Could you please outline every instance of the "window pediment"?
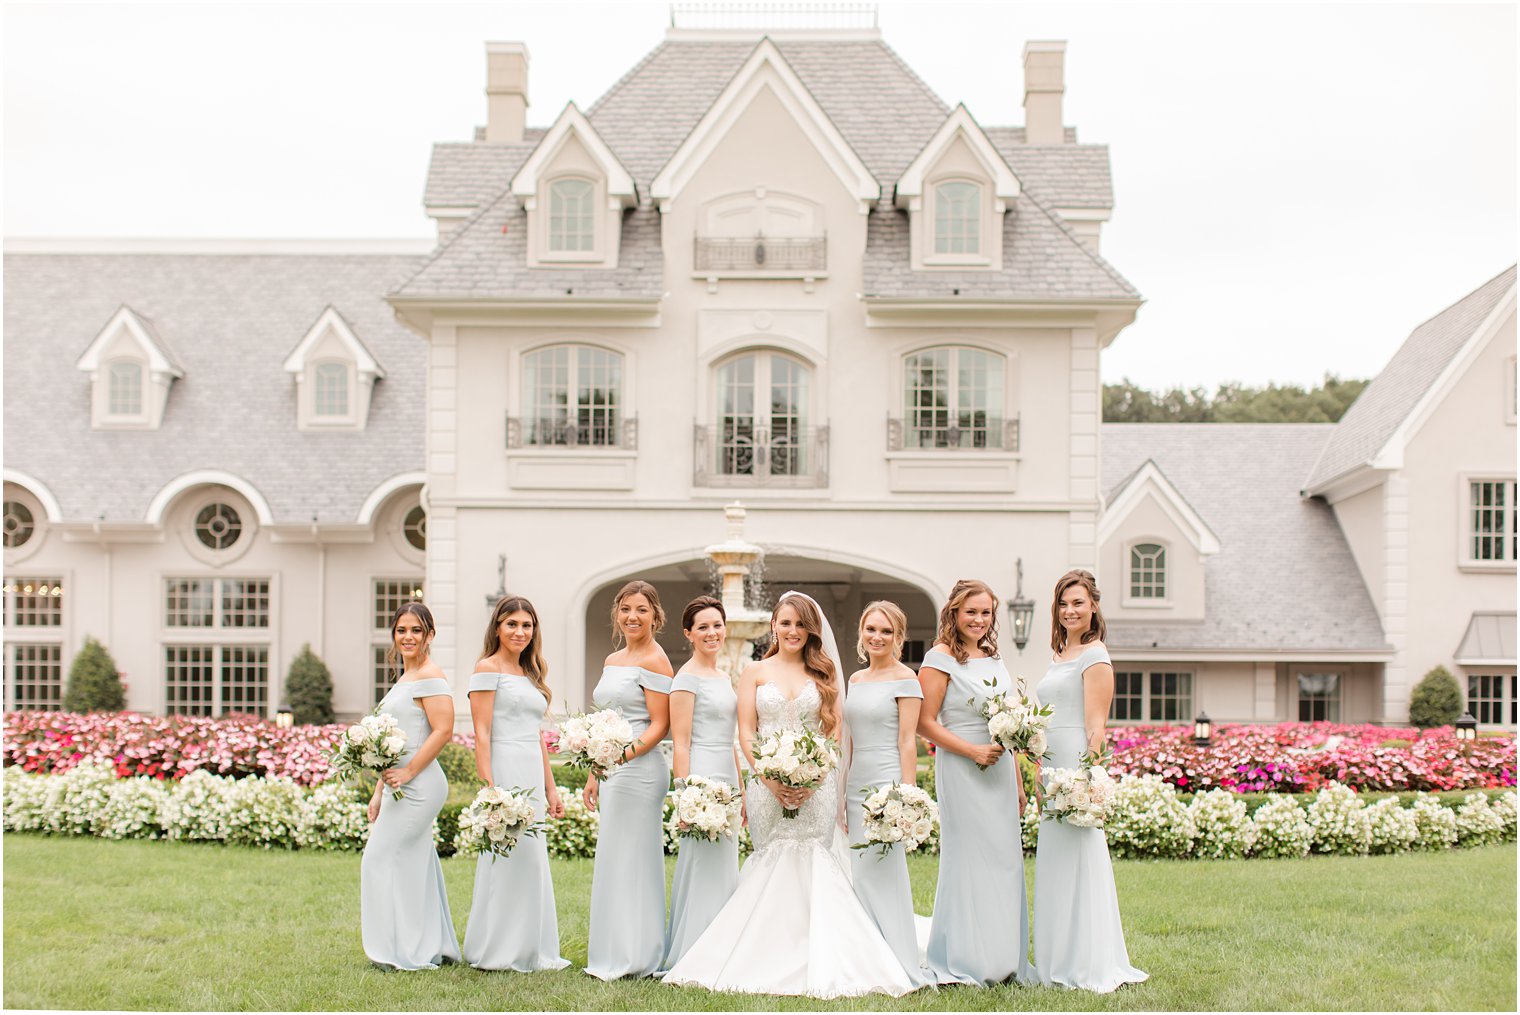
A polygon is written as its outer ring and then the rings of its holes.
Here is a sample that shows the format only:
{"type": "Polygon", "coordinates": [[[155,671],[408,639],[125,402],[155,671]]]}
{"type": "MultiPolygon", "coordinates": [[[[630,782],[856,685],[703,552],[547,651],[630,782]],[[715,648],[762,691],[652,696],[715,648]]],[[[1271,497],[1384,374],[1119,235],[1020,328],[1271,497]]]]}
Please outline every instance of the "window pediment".
{"type": "Polygon", "coordinates": [[[895,204],[909,213],[913,270],[941,268],[1001,268],[1004,218],[1021,191],[1020,181],[962,104],[952,113],[899,179],[894,192],[895,204]]]}
{"type": "Polygon", "coordinates": [[[611,268],[617,265],[621,234],[622,213],[638,203],[637,187],[629,173],[575,104],[570,102],[511,181],[511,190],[525,208],[528,220],[527,253],[529,266],[611,268]]]}
{"type": "Polygon", "coordinates": [[[98,429],[156,429],[161,422],[171,382],[185,375],[182,365],[149,319],[123,304],[76,361],[76,368],[88,373],[92,386],[92,426],[98,429]]]}
{"type": "Polygon", "coordinates": [[[351,326],[334,307],[328,306],[286,358],[282,367],[296,380],[298,425],[303,430],[347,429],[358,430],[365,426],[374,381],[385,377],[385,371],[351,326]]]}

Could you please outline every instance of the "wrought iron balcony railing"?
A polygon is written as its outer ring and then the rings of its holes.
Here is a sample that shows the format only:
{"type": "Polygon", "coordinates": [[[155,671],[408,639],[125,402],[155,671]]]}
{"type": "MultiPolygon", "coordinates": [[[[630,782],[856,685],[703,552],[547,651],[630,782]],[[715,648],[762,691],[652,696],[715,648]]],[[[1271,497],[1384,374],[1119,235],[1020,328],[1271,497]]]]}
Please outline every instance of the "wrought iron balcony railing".
{"type": "Polygon", "coordinates": [[[536,448],[598,449],[637,450],[637,419],[600,416],[580,419],[506,417],[505,441],[507,449],[536,448]]]}
{"type": "Polygon", "coordinates": [[[828,426],[806,427],[759,427],[742,424],[725,423],[716,425],[695,425],[695,445],[694,484],[701,487],[741,487],[814,488],[828,486],[828,426]]]}
{"type": "Polygon", "coordinates": [[[927,449],[967,449],[1015,452],[1020,451],[1020,416],[1006,419],[976,415],[964,415],[952,420],[947,413],[929,410],[904,418],[888,418],[887,423],[887,450],[892,451],[927,449]]]}
{"type": "Polygon", "coordinates": [[[767,272],[786,273],[823,272],[827,265],[827,250],[826,237],[770,237],[726,238],[697,236],[695,240],[694,259],[695,270],[699,272],[767,272]]]}

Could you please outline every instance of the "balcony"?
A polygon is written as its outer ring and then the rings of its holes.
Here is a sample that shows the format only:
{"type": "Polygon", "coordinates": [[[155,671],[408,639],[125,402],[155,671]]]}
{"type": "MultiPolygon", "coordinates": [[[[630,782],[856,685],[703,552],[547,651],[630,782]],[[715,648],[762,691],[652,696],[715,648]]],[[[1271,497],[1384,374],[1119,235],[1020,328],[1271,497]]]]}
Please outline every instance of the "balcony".
{"type": "Polygon", "coordinates": [[[585,418],[575,421],[567,419],[506,417],[506,449],[511,450],[542,448],[548,450],[637,450],[637,418],[617,419],[613,416],[599,414],[598,418],[585,418]]]}
{"type": "Polygon", "coordinates": [[[694,270],[696,274],[709,276],[732,274],[755,275],[776,275],[793,277],[816,276],[823,274],[827,266],[827,249],[826,236],[808,237],[769,237],[758,235],[753,237],[696,237],[694,241],[694,270]]]}
{"type": "Polygon", "coordinates": [[[769,428],[741,424],[726,423],[718,425],[696,425],[694,437],[695,460],[693,482],[697,487],[790,488],[819,488],[828,486],[828,426],[769,428]]]}
{"type": "Polygon", "coordinates": [[[920,413],[911,419],[891,418],[887,419],[887,451],[946,449],[952,452],[959,449],[1016,453],[1020,450],[1020,418],[1001,419],[975,415],[963,415],[957,420],[951,420],[946,412],[929,411],[920,413]]]}

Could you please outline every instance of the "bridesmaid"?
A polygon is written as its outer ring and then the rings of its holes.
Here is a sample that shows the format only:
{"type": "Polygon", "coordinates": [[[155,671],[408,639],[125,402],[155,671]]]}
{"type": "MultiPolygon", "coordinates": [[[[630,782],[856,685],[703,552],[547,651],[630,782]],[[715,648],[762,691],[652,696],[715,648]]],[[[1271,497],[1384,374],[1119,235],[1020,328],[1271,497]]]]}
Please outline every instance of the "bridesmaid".
{"type": "MultiPolygon", "coordinates": [[[[1041,983],[1108,993],[1123,984],[1143,982],[1149,975],[1131,965],[1124,940],[1113,873],[1104,831],[1045,820],[1039,827],[1034,884],[1034,964],[1041,983]]],[[[1052,664],[1036,689],[1040,702],[1054,707],[1049,733],[1051,765],[1075,769],[1083,753],[1100,751],[1104,744],[1105,726],[1114,688],[1114,671],[1103,641],[1105,630],[1099,591],[1090,572],[1072,569],[1057,582],[1052,601],[1052,664]]]]}
{"type": "Polygon", "coordinates": [[[1017,692],[997,651],[997,598],[985,583],[973,579],[956,582],[940,615],[937,641],[918,671],[924,698],[917,732],[936,745],[936,787],[941,819],[941,850],[935,905],[927,951],[928,964],[940,983],[986,985],[1033,978],[1029,960],[1029,924],[1020,833],[1024,796],[1015,760],[991,740],[987,725],[976,710],[980,701],[993,694],[1017,692]]]}
{"type": "MultiPolygon", "coordinates": [[[[858,624],[857,658],[869,661],[869,666],[851,675],[843,712],[852,743],[847,782],[849,842],[864,843],[863,800],[869,791],[889,783],[915,784],[917,764],[915,733],[918,724],[923,693],[912,669],[899,661],[908,626],[904,612],[893,602],[876,601],[866,606],[858,624]]],[[[901,845],[893,845],[885,856],[876,849],[851,851],[851,869],[854,891],[916,987],[929,983],[932,975],[921,966],[905,853],[901,845]]]]}
{"type": "Polygon", "coordinates": [[[667,734],[672,668],[664,651],[654,639],[666,620],[655,587],[636,579],[623,586],[614,598],[612,613],[614,643],[625,640],[626,646],[608,656],[592,699],[595,706],[617,708],[630,723],[637,737],[603,789],[595,778],[588,779],[582,799],[590,810],[602,803],[591,895],[586,973],[603,980],[651,975],[658,970],[664,951],[665,892],[662,813],[670,779],[668,765],[657,744],[667,734]]]}
{"type": "MultiPolygon", "coordinates": [[[[564,812],[539,727],[552,699],[536,610],[525,597],[510,595],[498,599],[485,635],[484,647],[468,686],[476,745],[476,770],[487,786],[531,789],[537,819],[562,817],[564,812]]],[[[523,836],[507,857],[483,855],[477,860],[472,905],[463,946],[464,960],[478,968],[526,972],[564,968],[570,963],[559,955],[557,916],[544,836],[523,836]]]]}
{"type": "Polygon", "coordinates": [[[435,758],[452,736],[454,710],[452,692],[441,669],[427,657],[436,628],[430,610],[419,602],[402,605],[393,617],[391,662],[399,655],[403,672],[379,704],[378,711],[395,717],[406,738],[406,748],[396,766],[383,771],[367,809],[372,828],[361,860],[361,929],[364,952],[379,967],[407,970],[430,969],[460,958],[441,867],[433,839],[433,824],[448,795],[447,781],[435,758]],[[404,788],[402,798],[395,799],[393,790],[404,788]]]}
{"type": "MultiPolygon", "coordinates": [[[[693,773],[740,787],[736,738],[737,700],[730,677],[718,668],[717,657],[724,644],[726,614],[721,601],[710,596],[701,596],[688,603],[682,614],[682,632],[692,646],[692,655],[672,681],[669,705],[674,777],[681,781],[693,773]]],[[[738,836],[712,841],[682,837],[674,876],[661,970],[672,967],[707,927],[732,894],[738,879],[738,836]]]]}

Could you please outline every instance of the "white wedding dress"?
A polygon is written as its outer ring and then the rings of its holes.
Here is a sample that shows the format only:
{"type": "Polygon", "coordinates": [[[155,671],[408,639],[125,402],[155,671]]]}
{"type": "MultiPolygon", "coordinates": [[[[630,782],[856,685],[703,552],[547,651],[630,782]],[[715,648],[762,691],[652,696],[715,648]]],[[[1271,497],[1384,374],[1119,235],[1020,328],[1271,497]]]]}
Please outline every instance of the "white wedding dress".
{"type": "MultiPolygon", "coordinates": [[[[734,894],[697,941],[663,979],[666,984],[703,986],[712,990],[832,998],[877,992],[900,997],[916,987],[855,895],[848,875],[849,860],[838,824],[837,773],[832,773],[792,819],[783,818],[779,802],[762,783],[751,781],[747,799],[748,821],[757,848],[740,873],[734,894]]],[[[814,683],[808,682],[795,700],[786,699],[773,684],[761,684],[755,692],[760,737],[782,728],[800,730],[804,720],[816,729],[820,700],[814,683]]]]}

